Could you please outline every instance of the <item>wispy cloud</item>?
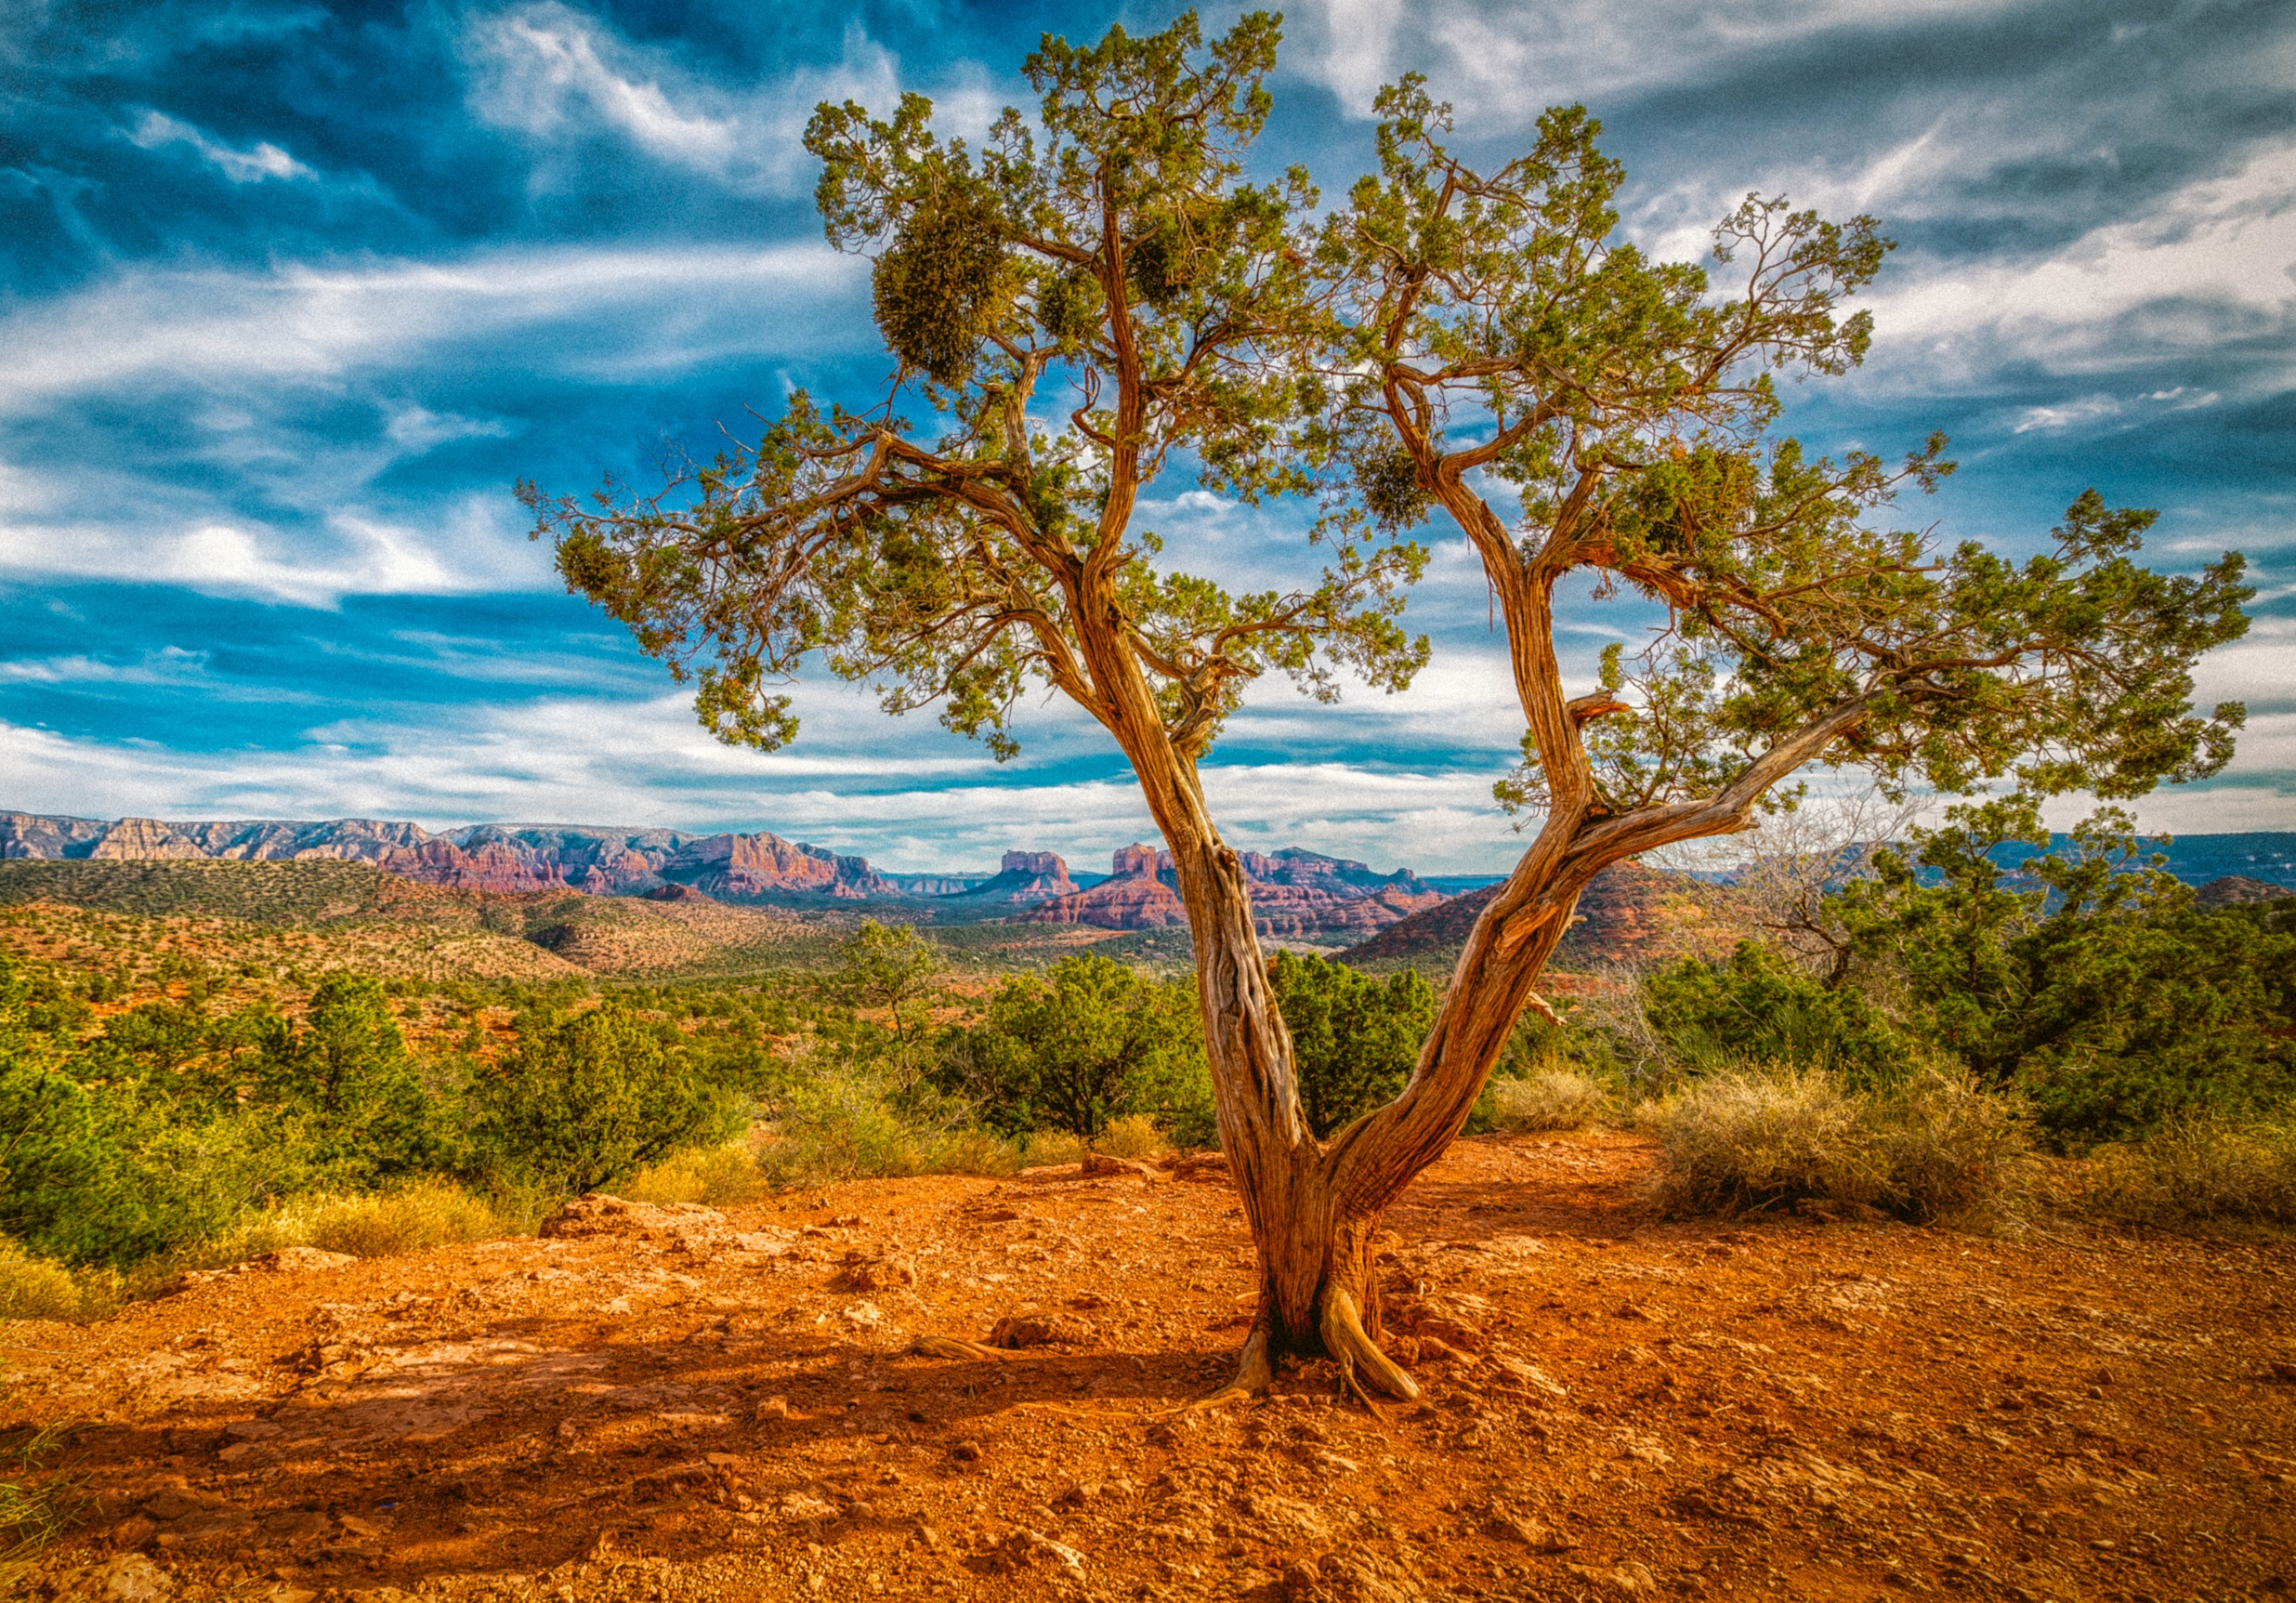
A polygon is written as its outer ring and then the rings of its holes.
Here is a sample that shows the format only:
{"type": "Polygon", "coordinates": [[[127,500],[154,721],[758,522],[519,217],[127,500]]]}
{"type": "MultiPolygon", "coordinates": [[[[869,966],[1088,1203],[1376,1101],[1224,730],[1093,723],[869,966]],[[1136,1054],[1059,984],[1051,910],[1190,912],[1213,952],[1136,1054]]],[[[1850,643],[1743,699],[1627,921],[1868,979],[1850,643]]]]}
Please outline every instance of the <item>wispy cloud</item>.
{"type": "Polygon", "coordinates": [[[354,370],[396,371],[434,359],[440,351],[513,337],[558,374],[611,382],[747,355],[785,352],[839,330],[817,318],[826,305],[854,293],[859,265],[817,244],[690,247],[509,246],[449,259],[282,264],[266,272],[132,268],[69,296],[13,308],[0,321],[0,341],[13,355],[0,370],[0,412],[20,414],[38,405],[144,380],[217,388],[236,383],[332,384],[354,370]],[[755,315],[760,301],[778,309],[771,319],[755,315]]]}
{"type": "MultiPolygon", "coordinates": [[[[571,151],[610,133],[658,162],[696,171],[743,189],[786,191],[797,187],[806,161],[796,140],[817,102],[852,98],[889,110],[902,88],[895,59],[857,22],[847,24],[842,59],[828,69],[795,67],[757,86],[734,89],[688,70],[670,52],[633,44],[597,19],[554,0],[467,16],[461,34],[472,110],[485,124],[519,135],[543,151],[571,151]]],[[[543,183],[565,181],[546,165],[536,174],[543,183]]]]}
{"type": "Polygon", "coordinates": [[[243,151],[211,138],[192,125],[154,110],[146,110],[127,136],[139,149],[155,150],[177,145],[188,146],[234,184],[258,183],[268,179],[309,179],[317,177],[313,170],[269,141],[259,141],[243,151]]]}

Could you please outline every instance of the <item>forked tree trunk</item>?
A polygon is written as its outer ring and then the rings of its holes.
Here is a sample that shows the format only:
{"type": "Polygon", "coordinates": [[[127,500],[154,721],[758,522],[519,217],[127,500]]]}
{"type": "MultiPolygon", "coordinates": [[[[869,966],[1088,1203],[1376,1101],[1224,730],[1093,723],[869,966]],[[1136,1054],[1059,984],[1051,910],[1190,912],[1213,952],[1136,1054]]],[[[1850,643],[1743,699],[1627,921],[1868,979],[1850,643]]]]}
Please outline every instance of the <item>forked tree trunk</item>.
{"type": "Polygon", "coordinates": [[[1379,1347],[1381,1305],[1372,1244],[1384,1210],[1457,1137],[1501,1053],[1540,968],[1568,925],[1582,877],[1537,871],[1531,853],[1472,938],[1409,1087],[1398,1099],[1319,1143],[1301,1111],[1292,1044],[1270,991],[1240,861],[1206,828],[1184,828],[1171,844],[1194,936],[1208,1054],[1217,1087],[1220,1137],[1253,1236],[1261,1281],[1258,1310],[1231,1389],[1251,1391],[1266,1386],[1278,1354],[1331,1356],[1355,1384],[1409,1399],[1416,1386],[1379,1347]]]}
{"type": "Polygon", "coordinates": [[[1191,930],[1221,1140],[1253,1236],[1261,1280],[1259,1308],[1231,1391],[1263,1389],[1279,1353],[1328,1354],[1351,1384],[1411,1398],[1418,1388],[1377,1347],[1381,1310],[1371,1247],[1380,1216],[1416,1176],[1440,1157],[1463,1129],[1545,963],[1568,924],[1579,892],[1598,869],[1639,844],[1590,851],[1580,838],[1583,809],[1551,818],[1472,932],[1410,1082],[1397,1098],[1319,1143],[1301,1110],[1292,1045],[1276,1005],[1255,930],[1243,865],[1214,826],[1193,760],[1173,745],[1159,703],[1121,630],[1088,625],[1116,615],[1112,592],[1082,605],[1082,647],[1104,702],[1103,720],[1125,753],[1172,856],[1191,930]]]}

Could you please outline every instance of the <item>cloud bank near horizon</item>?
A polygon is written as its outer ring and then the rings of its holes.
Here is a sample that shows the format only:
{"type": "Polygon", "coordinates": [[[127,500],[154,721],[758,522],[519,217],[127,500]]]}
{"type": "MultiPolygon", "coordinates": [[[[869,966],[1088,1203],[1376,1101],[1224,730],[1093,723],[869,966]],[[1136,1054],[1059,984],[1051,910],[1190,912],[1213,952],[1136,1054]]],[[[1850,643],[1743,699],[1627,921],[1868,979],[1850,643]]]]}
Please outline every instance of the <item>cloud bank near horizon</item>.
{"type": "MultiPolygon", "coordinates": [[[[713,747],[657,669],[558,585],[509,493],[518,477],[578,489],[607,469],[640,470],[665,438],[702,441],[799,386],[859,400],[881,382],[863,266],[822,244],[795,136],[815,100],[924,92],[963,130],[1027,98],[1016,69],[1045,26],[1084,36],[1169,13],[866,5],[827,18],[698,4],[668,32],[649,9],[562,3],[413,5],[354,17],[308,6],[158,3],[127,12],[53,3],[0,20],[0,806],[94,816],[357,815],[770,828],[912,869],[986,861],[1013,845],[1092,860],[1148,828],[1119,760],[1072,713],[1043,707],[1021,761],[1001,768],[923,718],[885,721],[860,691],[808,685],[800,746],[768,759],[713,747]]],[[[1791,425],[1819,446],[1897,452],[1943,426],[1963,469],[1912,515],[2014,550],[2030,544],[2083,487],[2160,510],[2151,560],[2182,568],[2241,548],[2261,585],[2254,633],[2204,665],[2203,696],[2245,698],[2252,721],[2226,777],[2141,806],[2147,823],[2188,832],[2296,826],[2296,16],[2276,5],[1923,0],[1883,13],[1841,0],[1783,0],[1751,7],[1571,0],[1326,0],[1292,13],[1264,161],[1308,161],[1330,196],[1370,162],[1370,96],[1403,71],[1424,71],[1476,156],[1502,160],[1545,104],[1586,99],[1630,173],[1623,228],[1653,251],[1696,256],[1712,219],[1750,189],[1881,218],[1900,247],[1874,293],[1875,352],[1851,380],[1792,390],[1791,425]]],[[[1207,775],[1240,845],[1292,844],[1438,873],[1498,869],[1515,842],[1488,796],[1520,732],[1476,576],[1451,530],[1430,529],[1437,558],[1411,615],[1437,638],[1436,664],[1411,692],[1319,707],[1269,685],[1227,734],[1207,775]]],[[[1299,519],[1227,506],[1178,479],[1156,486],[1151,520],[1199,568],[1242,580],[1296,560],[1299,519]]],[[[1579,595],[1563,614],[1573,671],[1647,620],[1579,595]]]]}

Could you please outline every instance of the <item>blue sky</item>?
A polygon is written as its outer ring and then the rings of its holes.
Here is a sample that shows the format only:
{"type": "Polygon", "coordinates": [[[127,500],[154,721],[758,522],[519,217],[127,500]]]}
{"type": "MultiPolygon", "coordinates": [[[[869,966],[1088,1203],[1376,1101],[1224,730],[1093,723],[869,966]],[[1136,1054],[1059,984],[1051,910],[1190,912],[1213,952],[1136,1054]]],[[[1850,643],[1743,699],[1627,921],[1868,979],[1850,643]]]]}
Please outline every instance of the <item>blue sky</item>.
{"type": "MultiPolygon", "coordinates": [[[[1029,99],[1015,69],[1042,32],[1157,26],[1168,9],[874,4],[812,11],[742,4],[0,4],[0,807],[103,817],[387,817],[767,828],[907,868],[982,866],[1009,846],[1059,850],[1086,864],[1148,828],[1120,759],[1075,714],[1044,706],[1004,768],[921,717],[889,723],[859,690],[808,684],[801,742],[770,758],[714,746],[662,672],[556,583],[510,495],[517,477],[579,489],[672,436],[700,439],[796,385],[859,399],[883,380],[862,265],[822,243],[798,134],[817,100],[926,92],[959,130],[1029,99]]],[[[1712,221],[1751,188],[1883,220],[1900,246],[1874,292],[1875,350],[1853,379],[1792,390],[1791,427],[1823,447],[1899,452],[1942,426],[1962,469],[1919,514],[1945,532],[2026,549],[2083,487],[2160,510],[2151,560],[2179,569],[2241,548],[2262,587],[2251,637],[2204,664],[2202,698],[2245,697],[2251,721],[2234,769],[2212,785],[2149,800],[2145,821],[2186,833],[2296,827],[2296,8],[2277,4],[1553,0],[1538,4],[1371,2],[1292,11],[1265,162],[1306,161],[1329,196],[1369,164],[1371,95],[1413,67],[1458,108],[1462,143],[1493,162],[1519,148],[1542,106],[1582,99],[1630,170],[1623,230],[1668,256],[1699,256],[1712,221]]],[[[1517,846],[1488,798],[1520,734],[1473,566],[1441,525],[1413,612],[1437,654],[1412,692],[1319,707],[1267,684],[1215,752],[1206,782],[1238,845],[1296,845],[1440,873],[1501,868],[1517,846]]],[[[1245,514],[1175,479],[1158,485],[1144,519],[1200,567],[1231,578],[1279,572],[1298,554],[1295,519],[1245,514]]],[[[1565,613],[1573,665],[1641,621],[1581,598],[1565,613]]]]}

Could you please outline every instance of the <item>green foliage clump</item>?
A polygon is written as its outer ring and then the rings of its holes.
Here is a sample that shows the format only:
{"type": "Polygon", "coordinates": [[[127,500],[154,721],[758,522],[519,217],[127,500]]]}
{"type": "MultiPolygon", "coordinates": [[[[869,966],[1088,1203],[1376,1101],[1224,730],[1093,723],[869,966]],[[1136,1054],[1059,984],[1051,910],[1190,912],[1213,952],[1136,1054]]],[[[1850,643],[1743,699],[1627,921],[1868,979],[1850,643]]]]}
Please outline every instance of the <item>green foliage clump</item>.
{"type": "Polygon", "coordinates": [[[1060,959],[1043,976],[1009,979],[991,999],[982,1022],[952,1033],[944,1041],[935,1084],[973,1103],[990,1127],[1013,1136],[1051,1127],[1090,1142],[1113,1120],[1146,1114],[1187,1145],[1209,1140],[1211,1094],[1195,996],[1188,987],[1158,983],[1097,953],[1060,959]]]}
{"type": "Polygon", "coordinates": [[[2011,948],[2022,985],[2012,1020],[2013,1080],[2033,1100],[2041,1127],[2064,1146],[2138,1138],[2173,1118],[2199,1112],[2254,1117],[2296,1098],[2296,936],[2250,909],[2206,911],[2175,904],[2139,916],[2104,913],[2051,918],[2011,948]]]}
{"type": "Polygon", "coordinates": [[[2014,796],[1951,809],[1943,827],[1914,832],[1912,854],[1880,853],[1875,878],[1849,887],[1835,903],[1872,990],[1894,997],[1908,1032],[1959,1059],[1989,1084],[2016,1090],[2032,1103],[2041,1130],[2062,1150],[2140,1139],[2167,1119],[2197,1111],[2253,1118],[2296,1098],[2296,939],[2287,904],[2205,910],[2144,854],[2126,816],[2106,808],[2076,830],[2069,851],[2026,860],[2014,879],[1994,860],[2008,844],[2050,838],[2029,799],[2014,796]]]}
{"type": "Polygon", "coordinates": [[[1645,1007],[1650,1022],[1680,1059],[1698,1067],[1774,1059],[1831,1069],[1860,1084],[1880,1084],[1897,1077],[1913,1046],[1857,990],[1830,988],[1796,962],[1751,939],[1739,943],[1727,962],[1717,966],[1690,958],[1645,980],[1645,1007]]]}
{"type": "Polygon", "coordinates": [[[651,1022],[617,999],[599,1007],[531,1029],[509,1061],[474,1082],[470,1095],[480,1115],[476,1137],[480,1150],[511,1172],[523,1172],[569,1193],[610,1188],[679,1148],[728,1137],[740,1116],[737,1102],[719,1087],[696,1079],[657,1033],[651,1022]]]}
{"type": "Polygon", "coordinates": [[[1302,1108],[1316,1137],[1325,1138],[1360,1115],[1395,1097],[1409,1078],[1436,1013],[1433,989],[1412,969],[1379,981],[1321,956],[1279,951],[1269,965],[1270,988],[1292,1040],[1302,1108]]]}
{"type": "Polygon", "coordinates": [[[1006,258],[1003,222],[993,200],[975,190],[954,186],[918,200],[872,271],[872,311],[888,348],[902,363],[947,389],[961,387],[971,377],[982,343],[1009,312],[1016,287],[1006,258]]]}
{"type": "Polygon", "coordinates": [[[905,1046],[925,1028],[924,1004],[939,966],[939,955],[931,942],[910,925],[887,926],[865,918],[853,935],[839,947],[841,983],[854,1005],[883,1010],[897,1044],[905,1046]]]}

